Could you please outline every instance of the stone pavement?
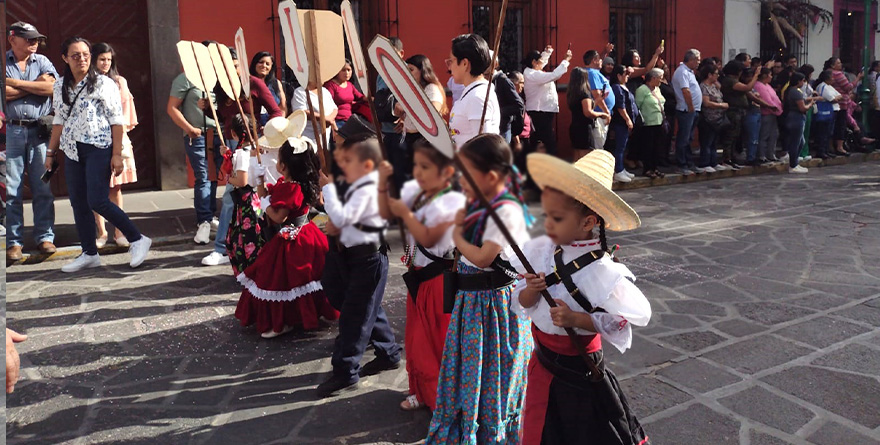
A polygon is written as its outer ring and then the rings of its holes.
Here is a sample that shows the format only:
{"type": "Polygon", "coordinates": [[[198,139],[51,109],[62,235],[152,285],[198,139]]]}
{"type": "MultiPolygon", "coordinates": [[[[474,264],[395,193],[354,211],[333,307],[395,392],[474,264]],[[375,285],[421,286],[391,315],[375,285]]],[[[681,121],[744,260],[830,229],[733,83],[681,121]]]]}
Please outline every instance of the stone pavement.
{"type": "MultiPolygon", "coordinates": [[[[766,175],[622,192],[642,217],[643,227],[629,234],[610,234],[610,241],[622,245],[619,255],[636,275],[655,312],[648,328],[637,328],[632,349],[622,356],[609,347],[606,357],[655,444],[880,444],[880,164],[874,162],[813,170],[807,175],[766,175]]],[[[396,408],[407,386],[404,370],[365,379],[363,388],[340,399],[314,401],[313,388],[327,373],[335,326],[265,341],[233,319],[238,292],[226,269],[196,267],[206,249],[184,245],[159,248],[140,270],[130,271],[125,254],[105,257],[106,267],[86,274],[61,275],[58,261],[9,268],[8,325],[32,336],[21,347],[24,379],[7,400],[7,439],[9,444],[333,444],[414,443],[425,436],[429,412],[405,413],[396,408]]],[[[396,260],[385,301],[395,331],[402,334],[405,320],[405,293],[396,260]]]]}

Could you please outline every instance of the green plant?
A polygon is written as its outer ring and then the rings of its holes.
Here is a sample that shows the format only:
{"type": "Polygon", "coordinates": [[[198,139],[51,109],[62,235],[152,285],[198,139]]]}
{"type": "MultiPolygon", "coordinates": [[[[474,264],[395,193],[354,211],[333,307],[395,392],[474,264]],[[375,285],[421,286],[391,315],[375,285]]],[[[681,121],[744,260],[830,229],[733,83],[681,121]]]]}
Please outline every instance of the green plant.
{"type": "Polygon", "coordinates": [[[816,26],[821,22],[820,32],[833,23],[833,12],[812,4],[805,0],[761,0],[762,6],[772,24],[774,35],[782,47],[787,47],[786,33],[802,42],[809,22],[816,26]]]}

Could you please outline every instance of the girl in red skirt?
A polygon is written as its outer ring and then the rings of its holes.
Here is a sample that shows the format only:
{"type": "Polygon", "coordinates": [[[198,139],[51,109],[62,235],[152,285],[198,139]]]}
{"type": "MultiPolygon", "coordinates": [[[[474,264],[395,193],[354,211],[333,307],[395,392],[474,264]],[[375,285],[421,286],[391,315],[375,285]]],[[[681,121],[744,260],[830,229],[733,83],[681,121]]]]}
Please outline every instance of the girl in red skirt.
{"type": "Polygon", "coordinates": [[[426,406],[433,410],[435,406],[439,371],[450,315],[443,312],[443,271],[451,269],[454,244],[452,240],[453,223],[457,212],[465,206],[465,195],[452,190],[452,181],[455,171],[451,161],[422,138],[414,144],[413,179],[405,183],[401,191],[401,199],[390,199],[387,194],[388,180],[393,174],[393,167],[386,161],[380,165],[379,202],[381,216],[386,219],[399,218],[406,227],[408,232],[403,260],[409,270],[404,276],[408,291],[405,339],[406,363],[409,380],[410,394],[400,405],[403,410],[413,410],[426,406]]]}
{"type": "Polygon", "coordinates": [[[279,149],[278,172],[284,176],[273,186],[268,187],[270,205],[264,211],[269,224],[276,233],[260,251],[255,262],[238,275],[237,279],[244,287],[235,314],[243,326],[254,324],[264,338],[274,338],[298,327],[306,330],[319,328],[319,316],[334,320],[339,315],[328,303],[320,281],[328,245],[326,237],[315,224],[308,220],[309,209],[320,202],[320,190],[318,183],[319,161],[312,144],[298,137],[289,137],[279,149]]]}

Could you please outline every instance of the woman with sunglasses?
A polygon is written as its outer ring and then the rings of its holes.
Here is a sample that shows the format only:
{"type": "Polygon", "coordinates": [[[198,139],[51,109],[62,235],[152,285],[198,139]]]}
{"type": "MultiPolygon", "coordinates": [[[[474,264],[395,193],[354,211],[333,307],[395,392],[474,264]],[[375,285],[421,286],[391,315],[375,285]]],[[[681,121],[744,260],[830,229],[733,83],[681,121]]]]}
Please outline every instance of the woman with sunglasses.
{"type": "Polygon", "coordinates": [[[63,272],[75,272],[88,268],[99,267],[101,263],[96,242],[96,228],[92,212],[98,213],[119,229],[130,243],[130,267],[137,268],[146,259],[152,240],[141,234],[126,214],[108,199],[111,173],[119,177],[123,172],[122,142],[125,124],[119,87],[110,77],[99,75],[91,64],[91,43],[80,37],[73,37],[62,43],[62,58],[66,64],[64,76],[55,83],[53,101],[56,113],[45,166],[50,171],[58,168],[59,149],[64,155],[64,172],[75,223],[82,247],[82,254],[61,268],[63,272]]]}

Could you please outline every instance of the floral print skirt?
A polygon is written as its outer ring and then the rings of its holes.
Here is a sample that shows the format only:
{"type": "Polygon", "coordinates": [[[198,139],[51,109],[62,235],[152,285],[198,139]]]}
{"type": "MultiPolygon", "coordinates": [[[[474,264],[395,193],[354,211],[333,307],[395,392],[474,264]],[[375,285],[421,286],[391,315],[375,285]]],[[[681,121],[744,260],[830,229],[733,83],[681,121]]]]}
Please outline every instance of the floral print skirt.
{"type": "Polygon", "coordinates": [[[235,277],[256,261],[257,255],[266,241],[261,233],[265,230],[264,221],[261,217],[262,213],[259,195],[249,186],[236,189],[236,193],[232,193],[234,204],[233,216],[227,233],[226,246],[235,277]]]}
{"type": "MultiPolygon", "coordinates": [[[[519,444],[526,385],[527,363],[532,351],[532,339],[529,328],[530,323],[510,310],[511,286],[494,290],[458,292],[446,338],[439,378],[437,400],[426,443],[433,444],[519,444]]],[[[479,273],[479,269],[459,262],[458,273],[479,273]]]]}

